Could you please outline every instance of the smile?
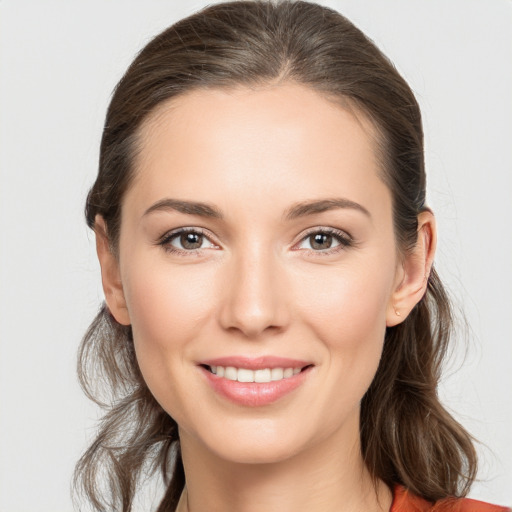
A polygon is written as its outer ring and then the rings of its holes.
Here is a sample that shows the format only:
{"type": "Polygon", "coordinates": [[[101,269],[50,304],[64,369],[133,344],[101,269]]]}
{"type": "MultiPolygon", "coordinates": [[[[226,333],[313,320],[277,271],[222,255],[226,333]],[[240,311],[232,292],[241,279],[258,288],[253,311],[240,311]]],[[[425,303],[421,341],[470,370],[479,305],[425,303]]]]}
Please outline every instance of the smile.
{"type": "Polygon", "coordinates": [[[212,373],[218,376],[232,381],[236,381],[246,383],[267,383],[290,378],[301,372],[302,368],[298,367],[294,368],[267,368],[255,370],[244,368],[238,368],[231,366],[217,366],[213,365],[208,368],[212,373]]]}
{"type": "Polygon", "coordinates": [[[310,377],[315,366],[311,362],[271,356],[264,356],[257,358],[235,357],[220,358],[201,362],[199,366],[210,388],[217,394],[228,400],[241,406],[256,407],[269,405],[285,397],[304,384],[310,377]]]}

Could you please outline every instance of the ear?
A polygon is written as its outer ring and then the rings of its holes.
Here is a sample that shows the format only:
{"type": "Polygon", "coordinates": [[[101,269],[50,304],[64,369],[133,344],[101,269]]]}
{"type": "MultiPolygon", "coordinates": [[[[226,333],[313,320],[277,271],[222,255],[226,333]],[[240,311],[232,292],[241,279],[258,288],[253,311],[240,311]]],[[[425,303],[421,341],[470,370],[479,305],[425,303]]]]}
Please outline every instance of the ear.
{"type": "Polygon", "coordinates": [[[100,215],[96,215],[94,229],[96,237],[96,249],[101,269],[102,283],[105,296],[106,302],[111,313],[119,324],[126,325],[131,325],[121,280],[118,260],[112,252],[108,238],[104,219],[100,215]]]}
{"type": "Polygon", "coordinates": [[[433,262],[436,247],[437,237],[435,218],[432,211],[428,210],[418,214],[418,228],[417,241],[415,247],[405,255],[398,271],[394,290],[390,299],[386,315],[386,325],[390,327],[401,323],[409,314],[414,307],[423,297],[427,289],[428,279],[433,262]]]}

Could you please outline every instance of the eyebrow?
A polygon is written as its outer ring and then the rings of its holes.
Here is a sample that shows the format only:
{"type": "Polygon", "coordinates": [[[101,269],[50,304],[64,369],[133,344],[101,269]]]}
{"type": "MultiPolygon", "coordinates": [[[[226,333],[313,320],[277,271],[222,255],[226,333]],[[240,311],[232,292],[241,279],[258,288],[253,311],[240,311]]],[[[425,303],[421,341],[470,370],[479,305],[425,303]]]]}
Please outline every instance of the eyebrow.
{"type": "Polygon", "coordinates": [[[353,209],[361,212],[370,218],[371,218],[370,212],[360,204],[345,198],[334,198],[330,199],[314,200],[312,201],[302,202],[292,206],[285,213],[285,219],[290,220],[305,216],[324,212],[329,210],[341,208],[342,209],[353,209]]]}
{"type": "MultiPolygon", "coordinates": [[[[330,199],[315,200],[297,203],[286,210],[284,216],[285,220],[291,220],[309,215],[320,213],[334,209],[353,209],[361,212],[371,218],[370,212],[360,204],[345,198],[334,198],[330,199]]],[[[144,212],[143,217],[155,211],[166,211],[170,210],[177,211],[184,214],[195,215],[208,218],[223,219],[224,217],[221,211],[215,206],[208,203],[165,198],[157,202],[151,206],[144,212]]]]}
{"type": "Polygon", "coordinates": [[[219,219],[223,218],[221,211],[213,205],[207,203],[201,202],[179,200],[166,198],[155,203],[144,212],[143,217],[155,211],[164,211],[173,210],[181,213],[219,219]]]}

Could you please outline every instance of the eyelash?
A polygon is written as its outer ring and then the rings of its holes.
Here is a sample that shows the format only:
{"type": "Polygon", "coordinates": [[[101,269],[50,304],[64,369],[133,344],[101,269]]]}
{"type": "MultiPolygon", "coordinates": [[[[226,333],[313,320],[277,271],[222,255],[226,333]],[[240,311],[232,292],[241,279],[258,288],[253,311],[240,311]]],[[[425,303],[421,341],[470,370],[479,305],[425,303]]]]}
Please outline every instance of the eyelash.
{"type": "MultiPolygon", "coordinates": [[[[331,255],[339,252],[354,245],[354,241],[350,235],[343,231],[337,229],[321,227],[323,228],[313,228],[306,233],[294,247],[302,243],[314,235],[321,234],[331,236],[339,243],[336,247],[322,250],[305,249],[315,256],[322,256],[331,255]]],[[[206,231],[201,228],[193,227],[182,228],[169,232],[164,235],[157,241],[157,245],[162,246],[165,251],[171,253],[179,255],[188,256],[192,255],[197,256],[201,256],[204,249],[179,249],[171,245],[171,242],[184,234],[191,233],[200,235],[207,239],[213,246],[218,247],[211,239],[211,236],[206,231]]]]}
{"type": "Polygon", "coordinates": [[[202,254],[203,249],[190,249],[192,250],[179,249],[171,245],[172,241],[180,237],[181,235],[191,233],[200,235],[209,240],[211,244],[216,246],[218,245],[211,241],[211,236],[204,230],[201,228],[191,227],[189,228],[181,228],[167,233],[160,238],[157,243],[158,245],[162,246],[165,251],[171,253],[186,256],[194,255],[199,256],[202,254]]]}
{"type": "Polygon", "coordinates": [[[319,234],[332,236],[338,243],[337,246],[323,250],[319,250],[307,249],[310,254],[321,257],[325,256],[329,256],[351,247],[355,244],[351,236],[345,232],[334,228],[324,228],[326,227],[319,228],[317,227],[307,231],[301,239],[295,246],[297,246],[313,236],[319,234]]]}

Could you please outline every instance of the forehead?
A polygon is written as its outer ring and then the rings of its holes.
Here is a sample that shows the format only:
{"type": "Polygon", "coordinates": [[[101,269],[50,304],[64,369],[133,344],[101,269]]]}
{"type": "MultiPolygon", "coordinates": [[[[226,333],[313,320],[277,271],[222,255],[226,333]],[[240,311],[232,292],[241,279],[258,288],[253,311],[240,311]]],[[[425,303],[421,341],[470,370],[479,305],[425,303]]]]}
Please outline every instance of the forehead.
{"type": "Polygon", "coordinates": [[[370,201],[387,190],[379,177],[380,169],[377,132],[372,124],[364,115],[349,104],[329,100],[310,88],[297,84],[281,84],[251,89],[246,87],[194,90],[164,103],[151,114],[140,129],[140,149],[135,165],[136,172],[135,179],[127,195],[137,193],[142,202],[157,201],[166,189],[174,196],[195,196],[181,198],[212,201],[217,193],[221,202],[242,195],[250,189],[252,200],[274,194],[284,200],[303,200],[336,194],[352,195],[351,200],[370,201]]]}

